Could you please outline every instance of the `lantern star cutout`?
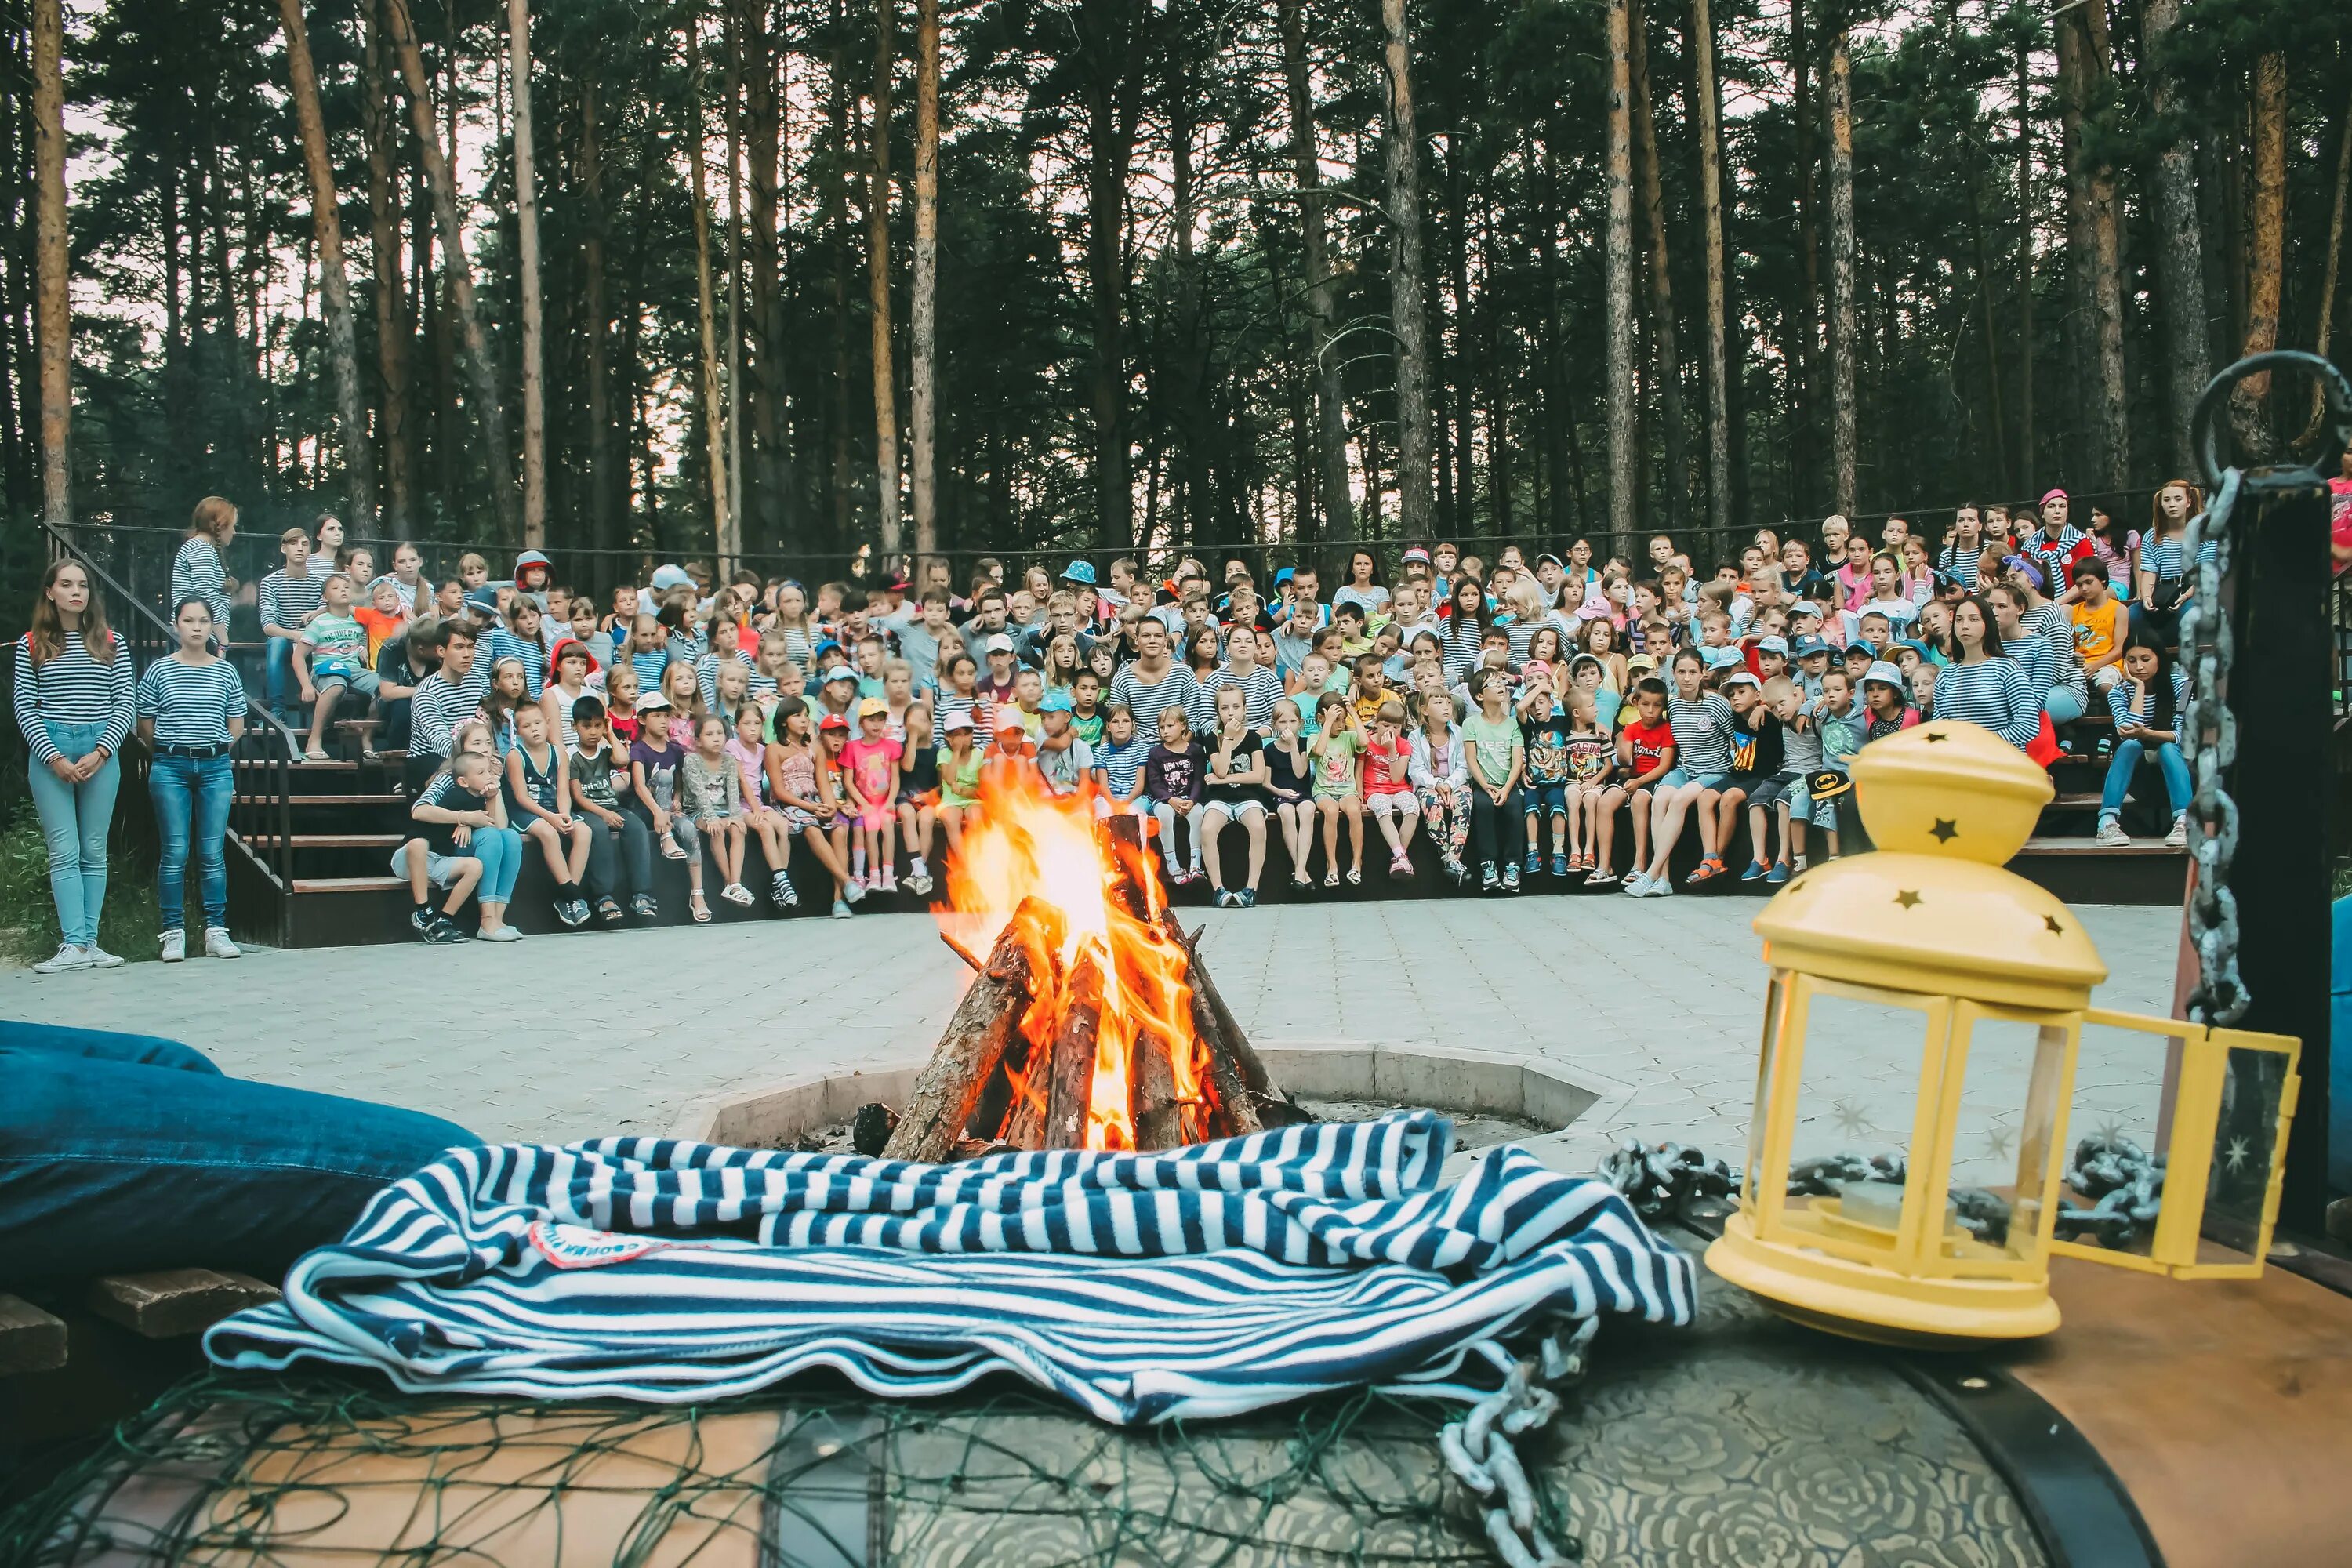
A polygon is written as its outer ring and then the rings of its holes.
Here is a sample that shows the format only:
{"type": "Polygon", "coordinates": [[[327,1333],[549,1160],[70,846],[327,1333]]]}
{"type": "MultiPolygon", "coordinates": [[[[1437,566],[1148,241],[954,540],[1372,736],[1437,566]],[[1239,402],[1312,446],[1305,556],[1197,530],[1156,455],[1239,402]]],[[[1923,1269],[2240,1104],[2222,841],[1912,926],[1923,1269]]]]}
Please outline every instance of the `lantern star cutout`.
{"type": "Polygon", "coordinates": [[[2006,1157],[2010,1152],[2014,1135],[2013,1130],[2004,1126],[1995,1126],[1987,1130],[1984,1135],[1988,1156],[1996,1159],[2006,1157]]]}
{"type": "Polygon", "coordinates": [[[2251,1149],[2245,1138],[2240,1137],[2231,1139],[2227,1146],[2222,1162],[2231,1174],[2241,1173],[2251,1156],[2251,1149]]]}
{"type": "Polygon", "coordinates": [[[2045,915],[2044,921],[2047,931],[2052,934],[2063,934],[2063,927],[2054,916],[2045,915]]]}
{"type": "Polygon", "coordinates": [[[1842,1134],[1850,1138],[1857,1138],[1871,1131],[1873,1126],[1868,1111],[1862,1106],[1849,1099],[1841,1099],[1833,1103],[1832,1111],[1834,1121],[1842,1134]]]}
{"type": "Polygon", "coordinates": [[[1899,906],[1907,910],[1918,906],[1922,901],[1919,892],[1912,889],[1904,889],[1899,891],[1895,900],[1899,906]]]}
{"type": "Polygon", "coordinates": [[[1931,730],[1925,732],[1925,741],[1929,743],[1940,743],[1946,742],[1949,738],[1948,733],[1940,731],[1931,730]]]}
{"type": "Polygon", "coordinates": [[[1930,831],[1932,836],[1941,842],[1948,843],[1958,835],[1955,819],[1937,818],[1930,831]]]}

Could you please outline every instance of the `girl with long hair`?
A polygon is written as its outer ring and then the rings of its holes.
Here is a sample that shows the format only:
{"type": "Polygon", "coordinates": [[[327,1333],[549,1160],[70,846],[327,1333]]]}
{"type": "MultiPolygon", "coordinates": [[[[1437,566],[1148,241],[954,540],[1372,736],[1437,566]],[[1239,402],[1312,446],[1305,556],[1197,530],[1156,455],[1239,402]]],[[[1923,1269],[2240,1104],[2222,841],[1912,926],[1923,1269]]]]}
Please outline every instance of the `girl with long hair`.
{"type": "Polygon", "coordinates": [[[2204,501],[2200,487],[2186,479],[2174,479],[2160,486],[2152,496],[2149,529],[2141,538],[2134,576],[2133,600],[2128,611],[2130,635],[2169,643],[2176,639],[2178,608],[2192,588],[2184,552],[2184,533],[2189,521],[2203,510],[2204,501]]]}
{"type": "Polygon", "coordinates": [[[2005,656],[1994,610],[1983,595],[1970,595],[1954,606],[1952,630],[1953,661],[1938,672],[1934,695],[1934,718],[1979,723],[2022,750],[2040,735],[2042,705],[2016,660],[2005,656]]]}
{"type": "Polygon", "coordinates": [[[119,966],[124,961],[98,946],[98,936],[108,877],[107,838],[121,779],[120,751],[135,721],[135,698],[129,650],[109,628],[100,595],[85,566],[70,556],[53,561],[45,572],[27,632],[16,641],[12,704],[28,751],[28,784],[46,840],[60,943],[55,955],[33,966],[37,973],[119,966]]]}
{"type": "Polygon", "coordinates": [[[2186,680],[2163,644],[2152,638],[2134,637],[2126,646],[2123,659],[2124,678],[2107,690],[2106,699],[2115,722],[2116,746],[2105,783],[2096,840],[2108,847],[2127,847],[2132,840],[2120,826],[2121,810],[2144,755],[2154,752],[2172,813],[2167,846],[2183,849],[2189,840],[2187,813],[2194,784],[2179,743],[2186,680]]]}
{"type": "Polygon", "coordinates": [[[189,531],[175,557],[171,580],[171,595],[175,605],[190,596],[203,597],[213,616],[215,637],[225,641],[229,625],[229,595],[236,585],[226,571],[226,552],[236,531],[239,510],[232,503],[219,496],[207,496],[194,508],[189,531]]]}
{"type": "Polygon", "coordinates": [[[184,900],[187,867],[193,855],[198,872],[206,956],[230,959],[240,955],[226,926],[226,879],[224,841],[234,787],[230,749],[244,729],[247,696],[234,666],[213,650],[214,623],[204,598],[190,595],[174,608],[175,650],[150,664],[138,688],[138,728],[151,752],[148,778],[159,843],[160,958],[169,963],[185,958],[184,900]]]}

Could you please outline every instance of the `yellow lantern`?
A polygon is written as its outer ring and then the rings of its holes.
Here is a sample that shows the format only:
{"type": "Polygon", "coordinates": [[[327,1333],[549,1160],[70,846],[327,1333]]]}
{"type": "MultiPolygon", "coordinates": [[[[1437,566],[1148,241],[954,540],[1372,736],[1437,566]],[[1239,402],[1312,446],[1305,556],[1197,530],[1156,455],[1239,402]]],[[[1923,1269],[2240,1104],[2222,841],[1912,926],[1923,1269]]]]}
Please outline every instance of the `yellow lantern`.
{"type": "Polygon", "coordinates": [[[1938,720],[1869,745],[1853,759],[1854,796],[1876,850],[1811,866],[1774,897],[1755,921],[1771,972],[1741,1204],[1706,1255],[1710,1268],[1794,1318],[1855,1337],[1898,1342],[2011,1339],[2050,1332],[2061,1317],[2048,1289],[2049,1256],[2057,1252],[2186,1279],[2259,1275],[2278,1205],[2286,1134],[2296,1094],[2298,1040],[2091,1008],[2090,993],[2108,973],[2093,942],[2063,902],[2006,868],[2053,793],[2044,771],[1987,729],[1938,720]],[[2169,1061],[2149,1051],[2144,1082],[2169,1069],[2158,1129],[2165,1165],[2160,1208],[2145,1235],[2124,1242],[2128,1226],[2083,1223],[2092,1197],[2068,1184],[2067,1140],[2084,1026],[2156,1037],[2172,1043],[2169,1061]],[[2056,1238],[2062,1204],[2074,1229],[2124,1245],[2056,1238]],[[1874,1165],[1845,1155],[1861,1143],[1874,1165]]]}

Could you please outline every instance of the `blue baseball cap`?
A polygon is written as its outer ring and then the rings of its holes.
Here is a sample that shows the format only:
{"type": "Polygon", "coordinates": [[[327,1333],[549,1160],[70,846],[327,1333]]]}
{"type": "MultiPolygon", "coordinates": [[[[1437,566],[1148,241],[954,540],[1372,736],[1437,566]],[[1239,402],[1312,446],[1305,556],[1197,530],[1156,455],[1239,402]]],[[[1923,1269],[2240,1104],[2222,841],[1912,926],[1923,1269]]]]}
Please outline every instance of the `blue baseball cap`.
{"type": "Polygon", "coordinates": [[[1083,559],[1073,559],[1062,574],[1062,581],[1092,586],[1097,584],[1096,569],[1091,563],[1083,559]]]}
{"type": "Polygon", "coordinates": [[[1794,654],[1799,659],[1818,655],[1827,655],[1832,651],[1830,644],[1824,639],[1817,636],[1807,635],[1798,638],[1794,646],[1794,654]]]}
{"type": "Polygon", "coordinates": [[[1786,657],[1790,653],[1790,644],[1786,639],[1777,635],[1761,637],[1756,645],[1757,651],[1778,654],[1786,657]]]}
{"type": "Polygon", "coordinates": [[[1738,648],[1724,647],[1701,647],[1698,651],[1707,668],[1714,669],[1727,668],[1741,664],[1744,658],[1738,648]]]}
{"type": "Polygon", "coordinates": [[[1075,712],[1074,700],[1067,690],[1056,689],[1045,693],[1040,703],[1040,712],[1075,712]]]}
{"type": "Polygon", "coordinates": [[[1295,574],[1295,568],[1284,567],[1276,572],[1272,580],[1274,587],[1279,588],[1292,579],[1295,574]]]}

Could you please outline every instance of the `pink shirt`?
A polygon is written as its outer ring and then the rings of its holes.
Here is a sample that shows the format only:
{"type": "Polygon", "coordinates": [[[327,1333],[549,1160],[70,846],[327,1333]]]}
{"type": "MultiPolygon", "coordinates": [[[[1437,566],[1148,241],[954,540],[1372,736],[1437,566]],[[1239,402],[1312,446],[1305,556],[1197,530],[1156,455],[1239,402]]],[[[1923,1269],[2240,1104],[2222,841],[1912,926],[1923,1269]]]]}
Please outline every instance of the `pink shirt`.
{"type": "Polygon", "coordinates": [[[861,738],[852,741],[844,748],[843,762],[859,794],[869,804],[878,804],[888,795],[903,749],[899,742],[886,738],[869,742],[861,738]]]}
{"type": "Polygon", "coordinates": [[[765,802],[764,772],[764,744],[748,745],[740,739],[730,737],[725,746],[725,754],[735,761],[740,773],[743,799],[748,803],[761,804],[765,802]]]}

